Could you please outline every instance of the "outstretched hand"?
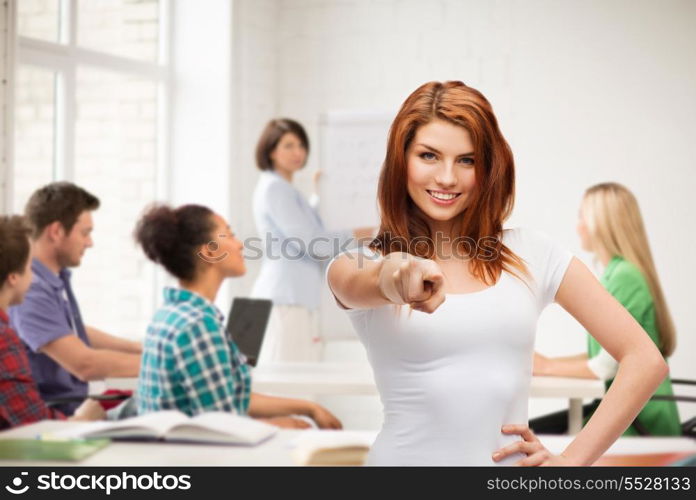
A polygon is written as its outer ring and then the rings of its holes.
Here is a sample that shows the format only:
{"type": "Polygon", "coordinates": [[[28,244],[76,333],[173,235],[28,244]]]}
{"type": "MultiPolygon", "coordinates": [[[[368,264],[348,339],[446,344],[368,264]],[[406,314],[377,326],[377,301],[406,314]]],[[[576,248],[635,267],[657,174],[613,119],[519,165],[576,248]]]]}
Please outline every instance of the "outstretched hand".
{"type": "Polygon", "coordinates": [[[432,314],[445,300],[444,287],[444,276],[438,264],[434,260],[420,258],[405,254],[399,254],[400,263],[393,262],[391,266],[385,266],[380,277],[380,288],[387,299],[396,304],[409,304],[413,309],[432,314]],[[394,270],[395,265],[399,266],[394,270]]]}

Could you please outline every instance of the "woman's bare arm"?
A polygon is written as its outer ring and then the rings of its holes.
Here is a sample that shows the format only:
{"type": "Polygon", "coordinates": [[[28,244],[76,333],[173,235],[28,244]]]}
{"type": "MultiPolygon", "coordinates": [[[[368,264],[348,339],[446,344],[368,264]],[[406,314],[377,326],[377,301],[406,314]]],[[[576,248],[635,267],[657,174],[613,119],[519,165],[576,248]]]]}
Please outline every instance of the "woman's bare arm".
{"type": "Polygon", "coordinates": [[[558,361],[572,361],[583,360],[587,361],[588,357],[587,353],[582,353],[574,355],[549,358],[558,361]]]}
{"type": "Polygon", "coordinates": [[[580,465],[591,465],[622,435],[669,372],[668,366],[657,348],[648,335],[630,314],[600,283],[580,260],[573,258],[556,295],[556,302],[577,319],[611,356],[619,362],[619,368],[613,382],[590,420],[561,455],[580,465]]]}
{"type": "Polygon", "coordinates": [[[334,260],[328,272],[328,280],[330,288],[341,306],[346,309],[359,308],[374,308],[389,304],[411,304],[414,309],[431,313],[445,300],[443,288],[444,277],[437,264],[432,260],[417,258],[406,253],[394,252],[377,261],[361,254],[345,254],[334,260]]]}
{"type": "Polygon", "coordinates": [[[379,277],[384,264],[384,259],[374,260],[359,253],[347,253],[338,257],[331,265],[328,272],[328,281],[329,287],[339,303],[344,309],[363,308],[373,308],[391,303],[388,299],[382,295],[379,285],[379,277]]]}

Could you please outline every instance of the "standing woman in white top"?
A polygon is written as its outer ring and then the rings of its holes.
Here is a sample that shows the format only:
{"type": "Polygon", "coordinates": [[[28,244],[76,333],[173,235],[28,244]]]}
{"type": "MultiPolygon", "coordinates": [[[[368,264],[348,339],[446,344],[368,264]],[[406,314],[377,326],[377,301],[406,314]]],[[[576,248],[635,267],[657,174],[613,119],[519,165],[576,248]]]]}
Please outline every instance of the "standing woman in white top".
{"type": "Polygon", "coordinates": [[[425,83],[405,100],[391,127],[378,189],[381,225],[377,238],[368,249],[335,257],[327,268],[327,279],[339,306],[346,310],[368,353],[384,408],[384,424],[370,452],[367,463],[381,465],[590,465],[623,433],[669,371],[651,338],[578,259],[543,233],[522,228],[502,229],[514,203],[514,161],[489,102],[482,94],[459,81],[425,83]],[[554,301],[563,306],[620,363],[616,378],[589,422],[560,455],[552,455],[529,428],[527,410],[537,318],[546,305],[554,301]]]}
{"type": "Polygon", "coordinates": [[[353,230],[327,231],[317,211],[318,197],[314,195],[312,205],[292,183],[294,174],[306,165],[309,149],[309,140],[303,127],[294,120],[281,118],[270,121],[262,133],[256,148],[256,165],[262,171],[253,195],[253,211],[257,230],[264,243],[264,255],[261,269],[252,291],[252,297],[271,299],[274,304],[258,362],[302,361],[309,362],[321,360],[323,343],[319,328],[318,312],[323,269],[327,261],[355,239],[370,238],[374,233],[374,228],[361,228],[353,230]]]}

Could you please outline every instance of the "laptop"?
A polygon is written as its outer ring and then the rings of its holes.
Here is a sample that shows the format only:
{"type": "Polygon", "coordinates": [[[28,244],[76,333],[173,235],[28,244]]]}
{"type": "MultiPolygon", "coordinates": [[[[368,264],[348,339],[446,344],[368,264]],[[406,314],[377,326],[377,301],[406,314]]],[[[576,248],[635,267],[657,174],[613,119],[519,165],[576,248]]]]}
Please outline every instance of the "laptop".
{"type": "Polygon", "coordinates": [[[261,349],[272,306],[272,301],[267,299],[235,298],[232,304],[226,327],[227,335],[237,346],[240,351],[246,358],[249,365],[256,366],[261,349]]]}

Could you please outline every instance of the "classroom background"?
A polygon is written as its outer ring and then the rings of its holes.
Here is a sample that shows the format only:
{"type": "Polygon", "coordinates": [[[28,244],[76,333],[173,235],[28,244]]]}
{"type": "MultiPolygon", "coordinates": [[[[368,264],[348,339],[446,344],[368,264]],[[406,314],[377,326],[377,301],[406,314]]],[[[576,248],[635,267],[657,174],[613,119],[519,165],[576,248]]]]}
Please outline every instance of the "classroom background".
{"type": "MultiPolygon", "coordinates": [[[[138,214],[150,201],[201,202],[225,215],[241,238],[256,237],[250,199],[258,177],[253,154],[260,131],[271,117],[291,116],[307,127],[312,145],[307,166],[297,177],[297,184],[309,196],[312,172],[322,168],[320,121],[330,113],[393,113],[410,92],[426,81],[458,79],[480,90],[489,98],[515,156],[517,171],[516,205],[507,227],[526,226],[546,231],[592,267],[591,257],[581,250],[575,229],[582,192],[590,185],[608,180],[625,184],[639,200],[660,278],[677,328],[677,349],[670,361],[672,377],[695,379],[696,321],[693,310],[696,264],[691,257],[696,244],[692,217],[696,178],[696,30],[696,2],[685,0],[501,0],[495,1],[419,0],[13,0],[0,7],[2,80],[0,134],[0,201],[4,212],[20,212],[29,194],[40,185],[63,178],[74,181],[100,197],[103,205],[95,214],[94,245],[73,278],[86,321],[128,338],[141,339],[167,280],[137,249],[131,235],[138,214]]],[[[537,350],[552,357],[585,351],[587,341],[583,328],[558,306],[551,305],[538,323],[537,350]]],[[[343,419],[346,428],[379,429],[381,417],[378,397],[355,396],[350,402],[326,397],[324,403],[343,419]]],[[[326,361],[365,361],[364,349],[354,337],[335,335],[326,347],[326,361]]],[[[233,297],[248,295],[261,263],[248,259],[248,274],[228,282],[217,303],[226,312],[233,297]]],[[[531,399],[529,418],[567,406],[565,399],[531,399]]],[[[682,421],[696,413],[693,403],[678,403],[682,421]]]]}

